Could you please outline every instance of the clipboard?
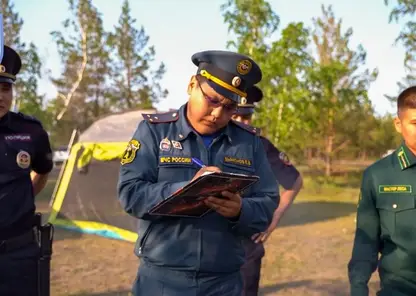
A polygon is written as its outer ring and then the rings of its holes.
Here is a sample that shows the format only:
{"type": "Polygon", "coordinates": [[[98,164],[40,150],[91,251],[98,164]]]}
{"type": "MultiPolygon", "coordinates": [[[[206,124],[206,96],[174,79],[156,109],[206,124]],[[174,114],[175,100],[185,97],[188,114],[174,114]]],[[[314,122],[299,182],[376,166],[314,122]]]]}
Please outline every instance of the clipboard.
{"type": "Polygon", "coordinates": [[[214,196],[220,198],[225,198],[220,193],[224,191],[228,191],[241,194],[258,181],[260,178],[255,175],[249,175],[221,172],[205,172],[205,173],[185,186],[179,189],[167,198],[152,208],[149,212],[150,215],[177,217],[187,217],[200,218],[213,210],[205,205],[203,200],[209,196],[214,196]]]}

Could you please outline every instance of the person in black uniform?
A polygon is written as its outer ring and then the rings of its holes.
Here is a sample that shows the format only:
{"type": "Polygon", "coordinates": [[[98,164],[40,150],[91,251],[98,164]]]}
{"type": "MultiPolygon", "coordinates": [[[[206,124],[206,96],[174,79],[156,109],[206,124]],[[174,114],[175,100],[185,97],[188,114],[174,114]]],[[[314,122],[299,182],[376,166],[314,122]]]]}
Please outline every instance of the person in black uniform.
{"type": "MultiPolygon", "coordinates": [[[[285,189],[281,194],[279,207],[274,212],[273,220],[266,231],[254,235],[251,240],[246,239],[243,241],[246,254],[246,261],[241,269],[244,281],[243,296],[251,296],[258,295],[259,284],[260,278],[261,262],[265,252],[263,244],[278,225],[279,221],[290,206],[302,187],[303,180],[298,170],[291,163],[288,157],[285,153],[280,151],[267,139],[261,136],[262,141],[270,164],[274,174],[279,184],[285,189]]],[[[260,88],[254,86],[247,90],[247,103],[239,105],[233,117],[234,120],[250,125],[254,111],[255,106],[254,104],[262,100],[263,94],[260,88]]]]}
{"type": "Polygon", "coordinates": [[[21,60],[18,54],[10,47],[4,45],[3,56],[0,66],[0,295],[23,295],[27,296],[38,295],[38,271],[39,247],[34,229],[35,211],[34,197],[43,189],[47,181],[48,174],[53,168],[50,143],[46,132],[39,121],[21,113],[15,113],[10,111],[13,98],[13,85],[16,79],[16,75],[21,69],[21,60]]]}

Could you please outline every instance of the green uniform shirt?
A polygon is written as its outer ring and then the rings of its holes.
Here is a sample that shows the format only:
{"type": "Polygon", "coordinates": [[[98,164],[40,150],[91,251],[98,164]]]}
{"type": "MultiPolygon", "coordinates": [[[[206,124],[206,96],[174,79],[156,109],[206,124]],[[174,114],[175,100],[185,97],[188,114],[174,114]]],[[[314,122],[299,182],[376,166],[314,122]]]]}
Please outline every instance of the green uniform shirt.
{"type": "Polygon", "coordinates": [[[380,296],[407,296],[416,295],[416,210],[415,206],[416,174],[416,157],[404,144],[390,155],[378,161],[364,171],[357,213],[357,225],[351,261],[348,266],[351,289],[351,296],[369,295],[367,284],[373,272],[378,268],[381,284],[380,296]]]}

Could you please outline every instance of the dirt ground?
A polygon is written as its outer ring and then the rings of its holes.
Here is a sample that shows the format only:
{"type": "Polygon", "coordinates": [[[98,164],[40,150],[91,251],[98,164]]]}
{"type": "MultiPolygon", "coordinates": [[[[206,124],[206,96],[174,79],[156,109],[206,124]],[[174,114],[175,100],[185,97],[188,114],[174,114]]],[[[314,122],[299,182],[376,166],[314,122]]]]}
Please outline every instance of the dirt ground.
{"type": "MultiPolygon", "coordinates": [[[[354,233],[356,204],[358,191],[356,184],[350,188],[351,176],[346,186],[344,176],[336,185],[318,184],[315,177],[313,183],[307,181],[303,190],[266,244],[266,255],[263,261],[261,287],[261,295],[275,295],[348,296],[347,264],[350,257],[354,233]]],[[[128,295],[135,277],[139,263],[133,252],[134,244],[90,235],[85,235],[56,229],[51,276],[51,295],[56,296],[66,295],[71,296],[92,295],[97,296],[128,295]]],[[[375,273],[370,283],[371,295],[375,295],[378,284],[378,277],[375,273]]],[[[41,210],[47,210],[47,198],[41,198],[37,207],[41,210]]],[[[45,197],[51,194],[53,187],[51,182],[44,193],[45,197]]]]}
{"type": "MultiPolygon", "coordinates": [[[[266,256],[263,261],[261,288],[261,295],[309,295],[318,296],[335,295],[339,296],[348,295],[348,287],[346,267],[351,251],[354,227],[354,213],[347,214],[355,210],[355,204],[340,204],[336,206],[330,203],[312,202],[302,202],[294,205],[282,222],[280,228],[273,233],[266,246],[266,256]]],[[[137,271],[138,261],[133,252],[133,244],[90,235],[82,235],[78,233],[57,230],[55,237],[51,282],[52,295],[103,295],[127,295],[137,271]]],[[[376,275],[370,286],[373,290],[378,287],[376,275]]]]}

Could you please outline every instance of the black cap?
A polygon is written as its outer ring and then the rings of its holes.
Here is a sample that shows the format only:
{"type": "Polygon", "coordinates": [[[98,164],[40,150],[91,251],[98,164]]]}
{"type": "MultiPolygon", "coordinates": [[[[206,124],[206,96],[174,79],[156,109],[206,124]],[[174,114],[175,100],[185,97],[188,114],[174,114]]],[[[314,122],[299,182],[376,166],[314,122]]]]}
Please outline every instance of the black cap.
{"type": "Polygon", "coordinates": [[[246,104],[239,104],[238,107],[235,112],[236,115],[243,115],[241,116],[252,114],[254,113],[255,103],[257,103],[261,101],[263,97],[263,93],[261,89],[260,88],[256,86],[252,86],[251,88],[247,89],[247,100],[246,104]]]}
{"type": "Polygon", "coordinates": [[[198,74],[206,78],[210,86],[217,92],[223,96],[236,102],[242,104],[246,103],[246,90],[255,84],[261,81],[262,77],[262,73],[260,67],[249,57],[241,54],[232,52],[215,50],[216,51],[206,51],[195,53],[191,58],[193,63],[198,67],[197,74],[198,74]]]}
{"type": "Polygon", "coordinates": [[[4,46],[3,51],[3,57],[0,66],[0,83],[9,83],[13,84],[16,80],[16,76],[19,72],[21,68],[21,59],[17,52],[11,48],[7,46],[4,46]]]}

